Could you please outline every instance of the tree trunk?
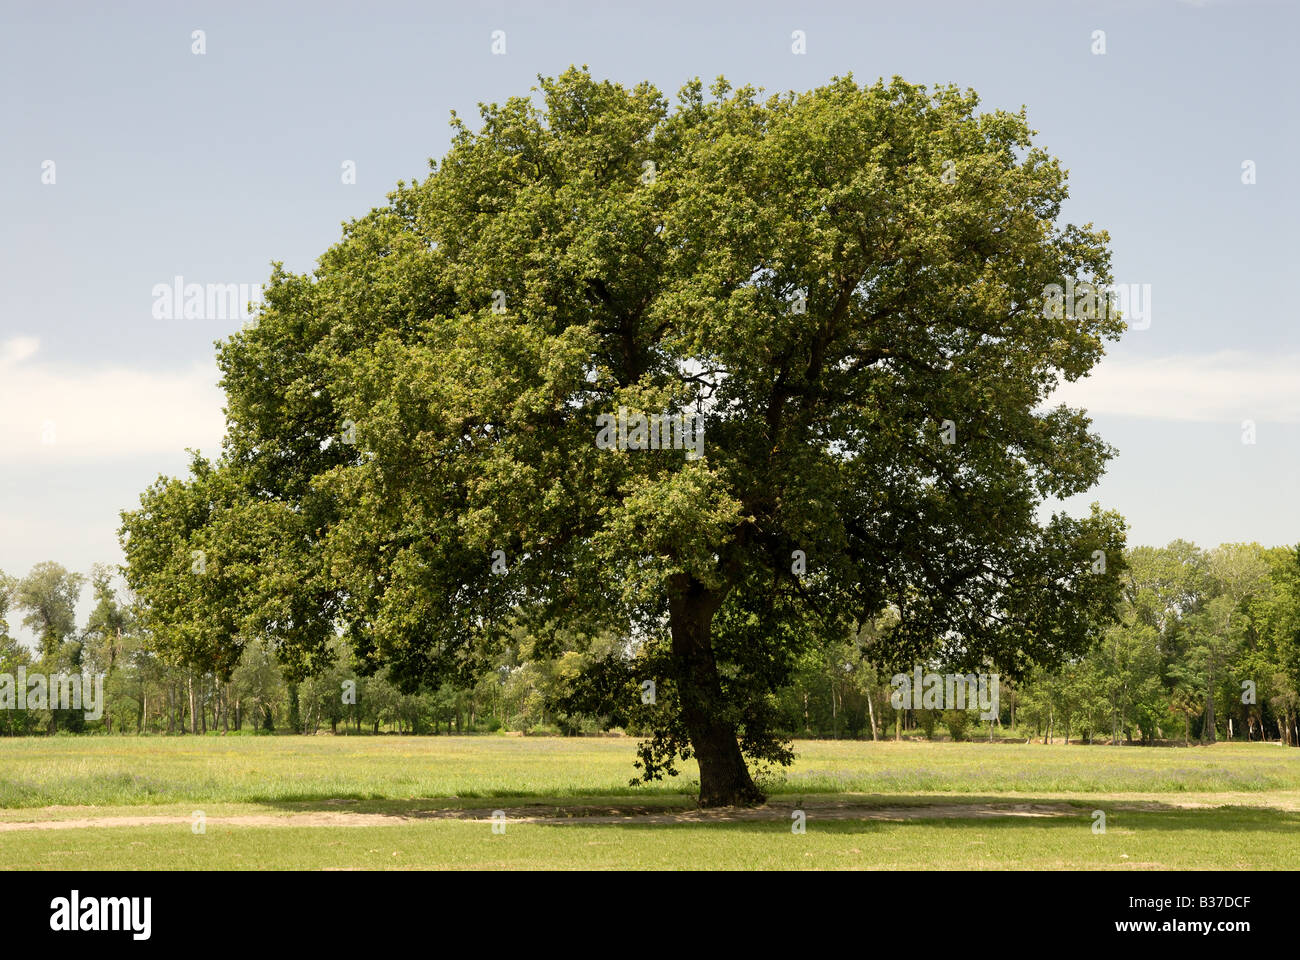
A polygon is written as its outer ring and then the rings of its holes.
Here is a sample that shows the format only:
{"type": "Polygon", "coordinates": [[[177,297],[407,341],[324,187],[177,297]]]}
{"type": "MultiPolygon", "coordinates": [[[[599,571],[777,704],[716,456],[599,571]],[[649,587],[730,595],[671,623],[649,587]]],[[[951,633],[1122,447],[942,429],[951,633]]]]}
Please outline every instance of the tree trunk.
{"type": "Polygon", "coordinates": [[[303,727],[300,712],[299,691],[297,682],[287,683],[288,712],[287,725],[291,734],[301,734],[303,727]]]}
{"type": "Polygon", "coordinates": [[[833,675],[830,686],[830,695],[832,710],[832,727],[833,739],[838,740],[838,715],[835,683],[833,675]]]}
{"type": "Polygon", "coordinates": [[[753,782],[740,749],[734,725],[726,717],[727,713],[710,637],[711,620],[722,598],[708,592],[697,582],[692,580],[671,593],[669,602],[672,653],[681,704],[681,716],[700,770],[700,806],[707,807],[759,804],[765,799],[753,782]]]}
{"type": "Polygon", "coordinates": [[[1216,743],[1215,714],[1215,681],[1213,665],[1211,665],[1208,678],[1205,718],[1205,729],[1202,736],[1202,741],[1211,744],[1216,743]]]}
{"type": "Polygon", "coordinates": [[[873,742],[878,740],[876,722],[871,692],[868,689],[866,696],[869,712],[869,716],[871,727],[872,738],[873,742]]]}

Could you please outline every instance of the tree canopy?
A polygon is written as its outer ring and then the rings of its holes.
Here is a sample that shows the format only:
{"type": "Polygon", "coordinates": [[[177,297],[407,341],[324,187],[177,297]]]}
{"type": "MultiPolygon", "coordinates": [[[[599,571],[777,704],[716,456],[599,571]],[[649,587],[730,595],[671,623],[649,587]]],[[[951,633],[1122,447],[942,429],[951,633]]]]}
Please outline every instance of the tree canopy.
{"type": "Polygon", "coordinates": [[[789,749],[772,731],[773,698],[807,646],[835,642],[889,611],[871,652],[885,666],[933,656],[1016,674],[1082,651],[1114,612],[1123,560],[1123,523],[1114,513],[1039,518],[1043,501],[1090,489],[1111,453],[1081,410],[1046,404],[1057,383],[1085,375],[1124,327],[1114,310],[1045,310],[1051,285],[1110,282],[1105,231],[1058,223],[1067,174],[1034,142],[1024,113],[980,112],[974,92],[838,78],[813,91],[762,97],[753,88],[688,82],[673,105],[648,83],[628,89],[573,68],[526,96],[483,108],[478,131],[453,116],[453,145],[424,181],[398,185],[386,205],[351,223],[310,275],[274,269],[259,318],[219,346],[229,430],[217,461],[196,458],[190,479],[158,481],[122,519],[129,582],[152,617],[152,629],[184,655],[229,671],[247,643],[269,639],[292,671],[321,670],[341,630],[365,669],[386,667],[412,687],[470,674],[511,629],[621,636],[627,641],[570,684],[569,702],[642,721],[641,776],[663,776],[680,756],[699,760],[701,802],[711,806],[759,799],[747,762],[788,761],[789,749]],[[675,443],[643,447],[633,426],[620,450],[597,442],[601,424],[622,412],[702,430],[701,457],[675,443]]]}

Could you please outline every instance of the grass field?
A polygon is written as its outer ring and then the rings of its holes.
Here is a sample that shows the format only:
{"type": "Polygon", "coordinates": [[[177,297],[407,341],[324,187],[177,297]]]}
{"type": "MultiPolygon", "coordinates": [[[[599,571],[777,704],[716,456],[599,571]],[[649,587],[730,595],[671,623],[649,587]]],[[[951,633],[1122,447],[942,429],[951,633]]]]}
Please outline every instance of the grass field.
{"type": "Polygon", "coordinates": [[[799,741],[795,766],[765,780],[769,803],[753,811],[698,811],[691,800],[692,765],[676,781],[631,787],[634,740],[495,737],[105,737],[0,739],[0,867],[12,869],[249,869],[572,868],[953,869],[1294,869],[1300,867],[1300,752],[1271,744],[1221,744],[1213,747],[1157,748],[967,743],[799,741]],[[1105,833],[1094,831],[1095,810],[1105,814],[1105,833]],[[807,824],[804,834],[791,831],[800,811],[807,824]]]}

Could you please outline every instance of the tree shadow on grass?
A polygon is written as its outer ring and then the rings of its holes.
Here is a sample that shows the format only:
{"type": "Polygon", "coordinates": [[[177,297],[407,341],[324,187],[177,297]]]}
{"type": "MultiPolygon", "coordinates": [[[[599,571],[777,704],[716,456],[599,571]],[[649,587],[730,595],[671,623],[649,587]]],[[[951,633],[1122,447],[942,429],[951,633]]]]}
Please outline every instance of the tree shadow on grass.
{"type": "Polygon", "coordinates": [[[1068,828],[1091,827],[1096,810],[1104,812],[1109,830],[1136,827],[1162,830],[1269,831],[1300,835],[1300,811],[1261,806],[1190,806],[1156,800],[1040,799],[991,795],[932,796],[923,794],[899,795],[777,796],[761,807],[701,809],[689,795],[653,794],[639,797],[617,796],[542,797],[531,796],[386,799],[339,799],[265,802],[267,806],[292,814],[324,813],[390,818],[397,822],[434,820],[489,821],[503,812],[505,821],[557,826],[570,825],[605,826],[742,825],[769,830],[774,826],[789,831],[793,813],[801,810],[809,823],[857,826],[917,823],[965,828],[975,821],[985,826],[1068,828]]]}

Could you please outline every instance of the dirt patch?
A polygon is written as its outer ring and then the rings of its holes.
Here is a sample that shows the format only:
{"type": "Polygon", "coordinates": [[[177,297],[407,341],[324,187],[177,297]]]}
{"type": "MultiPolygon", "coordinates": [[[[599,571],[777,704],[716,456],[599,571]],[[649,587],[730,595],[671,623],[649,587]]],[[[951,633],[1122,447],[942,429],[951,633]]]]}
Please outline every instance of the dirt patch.
{"type": "MultiPolygon", "coordinates": [[[[375,814],[339,814],[319,813],[279,815],[272,814],[206,818],[205,823],[209,825],[258,826],[380,826],[407,818],[401,818],[375,814]]],[[[160,815],[156,816],[124,816],[33,821],[0,822],[0,832],[23,830],[49,830],[161,826],[170,825],[192,825],[193,817],[160,815]]]]}

